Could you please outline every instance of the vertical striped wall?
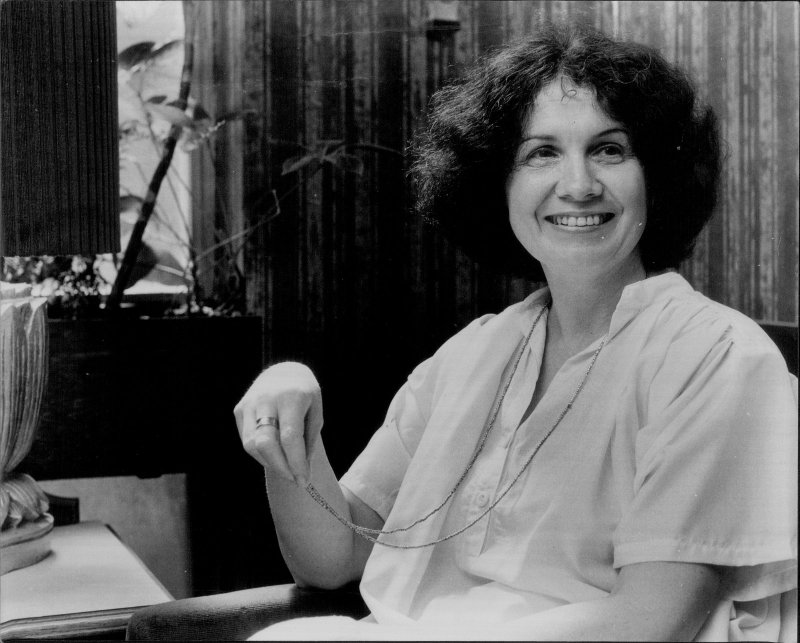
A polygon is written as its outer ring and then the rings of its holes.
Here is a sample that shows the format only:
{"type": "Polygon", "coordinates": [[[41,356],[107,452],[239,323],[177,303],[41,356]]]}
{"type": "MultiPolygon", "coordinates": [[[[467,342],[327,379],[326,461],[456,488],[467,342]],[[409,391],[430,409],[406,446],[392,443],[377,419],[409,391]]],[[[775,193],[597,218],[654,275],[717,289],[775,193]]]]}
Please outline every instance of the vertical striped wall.
{"type": "MultiPolygon", "coordinates": [[[[580,20],[657,47],[695,73],[700,90],[720,116],[727,158],[719,213],[698,242],[696,254],[681,270],[699,290],[755,318],[796,323],[798,298],[798,4],[789,2],[664,2],[458,1],[460,28],[455,34],[426,32],[428,0],[253,0],[244,2],[243,99],[245,108],[243,181],[246,226],[268,215],[273,190],[284,195],[279,218],[260,228],[245,250],[249,306],[266,317],[267,359],[302,358],[316,366],[334,389],[355,373],[387,381],[380,395],[394,389],[411,367],[451,333],[482,312],[495,311],[526,294],[530,284],[492,274],[473,263],[410,215],[402,155],[390,152],[358,151],[366,166],[361,176],[325,169],[303,183],[279,175],[283,160],[323,140],[369,143],[401,152],[415,129],[424,122],[427,101],[440,84],[490,48],[535,29],[542,19],[561,18],[580,20]]],[[[383,397],[376,402],[362,401],[366,413],[378,414],[388,401],[383,397]]]]}

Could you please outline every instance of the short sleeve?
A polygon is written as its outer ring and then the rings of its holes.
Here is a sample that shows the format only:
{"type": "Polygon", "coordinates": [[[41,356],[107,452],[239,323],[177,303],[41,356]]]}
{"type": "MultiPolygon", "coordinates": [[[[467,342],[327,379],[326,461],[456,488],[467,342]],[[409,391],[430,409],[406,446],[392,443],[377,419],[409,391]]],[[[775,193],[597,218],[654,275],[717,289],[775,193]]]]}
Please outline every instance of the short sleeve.
{"type": "MultiPolygon", "coordinates": [[[[407,469],[413,455],[413,444],[419,440],[417,433],[421,434],[425,421],[422,415],[412,386],[407,381],[397,393],[390,404],[384,423],[374,434],[365,448],[340,480],[340,484],[345,487],[376,512],[385,520],[390,512],[407,469]]],[[[426,362],[415,369],[415,374],[421,375],[420,371],[427,371],[430,365],[426,362]]]]}
{"type": "Polygon", "coordinates": [[[729,329],[710,343],[691,333],[673,343],[643,396],[644,420],[635,440],[636,471],[632,502],[626,507],[614,535],[615,568],[638,562],[659,561],[696,562],[726,567],[725,592],[733,600],[753,600],[789,589],[796,585],[797,463],[797,405],[796,380],[789,374],[779,353],[766,338],[739,337],[729,329]]]}
{"type": "Polygon", "coordinates": [[[375,433],[365,448],[339,482],[376,512],[385,520],[391,511],[406,472],[424,432],[441,387],[447,379],[445,375],[454,358],[458,358],[472,342],[476,332],[495,315],[485,315],[472,322],[442,345],[435,354],[415,368],[393,399],[388,410],[385,421],[375,433]]]}

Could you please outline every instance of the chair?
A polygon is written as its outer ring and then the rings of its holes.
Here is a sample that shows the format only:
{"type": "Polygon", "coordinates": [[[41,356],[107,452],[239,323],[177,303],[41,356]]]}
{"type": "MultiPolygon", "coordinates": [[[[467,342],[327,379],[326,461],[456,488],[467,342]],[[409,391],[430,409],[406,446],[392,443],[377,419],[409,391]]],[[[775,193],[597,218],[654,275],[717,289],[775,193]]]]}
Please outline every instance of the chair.
{"type": "Polygon", "coordinates": [[[126,640],[147,640],[197,641],[204,640],[245,640],[254,633],[272,624],[292,618],[335,614],[360,618],[368,615],[368,610],[359,593],[357,584],[353,583],[337,590],[302,589],[293,584],[285,584],[238,591],[204,597],[190,598],[143,608],[134,613],[128,625],[126,640]]]}

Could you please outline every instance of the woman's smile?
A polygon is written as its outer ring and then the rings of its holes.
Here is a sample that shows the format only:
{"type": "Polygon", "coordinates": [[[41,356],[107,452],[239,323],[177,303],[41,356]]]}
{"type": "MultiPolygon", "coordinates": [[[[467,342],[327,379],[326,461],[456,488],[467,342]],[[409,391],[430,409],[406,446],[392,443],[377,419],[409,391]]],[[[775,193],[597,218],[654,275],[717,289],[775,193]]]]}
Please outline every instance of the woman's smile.
{"type": "Polygon", "coordinates": [[[558,227],[571,231],[588,232],[597,230],[613,219],[614,214],[610,212],[587,213],[575,212],[566,212],[543,217],[546,221],[558,227]]]}

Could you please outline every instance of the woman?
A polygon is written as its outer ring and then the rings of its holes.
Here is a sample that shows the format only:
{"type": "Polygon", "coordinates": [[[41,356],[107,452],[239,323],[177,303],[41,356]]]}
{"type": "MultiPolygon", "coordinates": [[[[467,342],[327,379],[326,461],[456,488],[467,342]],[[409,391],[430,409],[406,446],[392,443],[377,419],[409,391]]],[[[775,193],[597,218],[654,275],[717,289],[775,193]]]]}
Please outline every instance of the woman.
{"type": "Polygon", "coordinates": [[[294,621],[261,632],[262,638],[377,638],[689,640],[779,639],[796,583],[796,384],[777,350],[753,321],[696,293],[673,269],[685,258],[714,207],[720,152],[713,113],[698,106],[690,82],[655,51],[583,29],[549,27],[530,40],[504,48],[460,83],[439,93],[414,167],[420,210],[480,260],[545,281],[548,286],[502,312],[473,321],[412,373],[392,402],[385,422],[340,482],[334,477],[319,436],[323,421],[320,388],[308,368],[294,363],[275,364],[259,377],[235,410],[244,448],[265,467],[270,504],[284,557],[298,584],[330,588],[358,579],[371,615],[366,623],[337,618],[294,621]]]}

